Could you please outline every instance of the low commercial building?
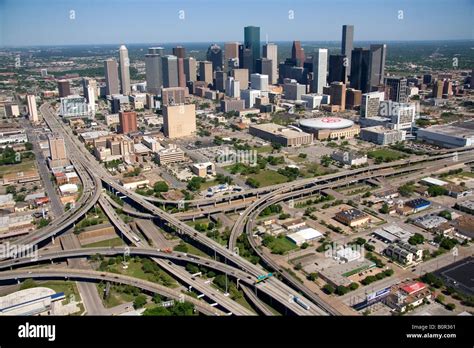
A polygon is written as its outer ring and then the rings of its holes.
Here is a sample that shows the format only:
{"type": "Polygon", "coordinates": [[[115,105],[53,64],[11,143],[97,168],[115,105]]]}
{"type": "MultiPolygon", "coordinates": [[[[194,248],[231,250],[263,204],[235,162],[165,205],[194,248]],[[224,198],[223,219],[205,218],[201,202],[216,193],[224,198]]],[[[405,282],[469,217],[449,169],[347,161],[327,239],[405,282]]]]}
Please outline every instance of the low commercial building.
{"type": "Polygon", "coordinates": [[[15,201],[13,197],[13,194],[6,194],[4,195],[0,195],[0,211],[6,211],[13,212],[15,208],[15,201]]]}
{"type": "Polygon", "coordinates": [[[469,188],[464,186],[458,185],[451,183],[449,183],[444,187],[447,191],[448,195],[457,199],[464,197],[467,197],[472,195],[473,193],[472,189],[469,188]]]}
{"type": "Polygon", "coordinates": [[[78,186],[75,184],[65,184],[58,187],[62,195],[69,195],[74,194],[78,192],[78,186]]]}
{"type": "Polygon", "coordinates": [[[0,218],[0,238],[7,238],[30,232],[34,230],[35,226],[33,223],[34,220],[31,214],[23,214],[19,215],[13,214],[2,216],[0,218]]]}
{"type": "Polygon", "coordinates": [[[349,277],[353,275],[367,270],[376,267],[375,263],[367,259],[363,258],[359,258],[359,259],[353,262],[348,262],[337,264],[332,266],[326,267],[322,270],[318,272],[320,277],[324,280],[329,284],[335,287],[340,286],[348,286],[353,282],[349,277]]]}
{"type": "Polygon", "coordinates": [[[401,242],[397,242],[389,245],[384,251],[387,256],[395,260],[404,265],[409,265],[413,263],[422,261],[423,257],[423,250],[415,247],[408,243],[401,242]]]}
{"type": "Polygon", "coordinates": [[[357,209],[348,209],[339,212],[335,215],[334,219],[348,226],[353,227],[357,227],[366,224],[370,222],[370,216],[367,214],[357,209]]]}
{"type": "Polygon", "coordinates": [[[331,154],[331,158],[338,162],[342,163],[342,164],[350,166],[357,166],[362,165],[367,163],[367,155],[365,154],[359,153],[352,151],[336,151],[331,154]]]}
{"type": "Polygon", "coordinates": [[[34,169],[27,171],[23,171],[5,174],[3,177],[3,183],[2,183],[0,178],[0,184],[6,185],[22,183],[27,183],[31,182],[40,181],[40,177],[38,171],[35,169],[34,169]]]}
{"type": "Polygon", "coordinates": [[[45,287],[36,287],[32,288],[20,290],[4,296],[0,297],[0,315],[28,316],[46,314],[52,310],[54,302],[64,300],[65,296],[63,292],[57,293],[52,289],[45,287]]]}
{"type": "Polygon", "coordinates": [[[0,128],[0,145],[15,144],[24,143],[28,142],[28,139],[24,129],[22,128],[0,128]]]}
{"type": "Polygon", "coordinates": [[[197,163],[192,165],[191,168],[192,172],[198,176],[199,177],[204,178],[210,175],[211,176],[215,175],[215,165],[211,162],[205,162],[203,163],[197,163]]]}
{"type": "Polygon", "coordinates": [[[175,145],[169,145],[169,147],[158,151],[157,155],[158,161],[160,165],[165,165],[170,163],[174,163],[181,162],[185,160],[185,155],[183,150],[179,148],[175,145]]]}
{"type": "Polygon", "coordinates": [[[417,218],[413,220],[413,224],[424,229],[429,230],[433,230],[444,224],[448,222],[448,220],[440,216],[436,215],[429,214],[429,215],[422,216],[417,218]]]}
{"type": "Polygon", "coordinates": [[[456,234],[464,239],[470,240],[474,239],[474,217],[466,215],[462,215],[456,219],[452,221],[452,224],[455,229],[456,234]]]}
{"type": "Polygon", "coordinates": [[[282,224],[283,227],[287,230],[291,231],[300,229],[306,226],[306,222],[302,219],[293,219],[282,224]]]}
{"type": "Polygon", "coordinates": [[[250,125],[249,130],[250,134],[261,138],[268,141],[278,143],[286,147],[306,145],[312,143],[314,135],[299,131],[272,123],[268,123],[266,124],[250,125]]]}
{"type": "Polygon", "coordinates": [[[287,238],[293,242],[297,245],[300,246],[305,243],[309,243],[323,237],[322,233],[312,228],[305,228],[294,233],[287,235],[287,238]]]}
{"type": "Polygon", "coordinates": [[[456,203],[455,208],[461,211],[466,212],[470,214],[474,214],[474,200],[470,200],[468,201],[460,202],[456,203]]]}
{"type": "Polygon", "coordinates": [[[409,238],[413,235],[412,233],[399,227],[399,226],[393,224],[374,230],[373,233],[374,237],[378,238],[387,243],[394,243],[400,241],[407,242],[409,238]]]}
{"type": "Polygon", "coordinates": [[[413,209],[413,213],[417,213],[418,212],[426,209],[430,207],[431,206],[431,202],[425,199],[421,198],[418,198],[405,202],[405,206],[407,206],[413,209]]]}
{"type": "Polygon", "coordinates": [[[127,189],[134,190],[138,188],[147,186],[149,184],[149,180],[147,179],[142,175],[137,175],[139,176],[131,177],[125,177],[120,180],[123,187],[127,189]]]}
{"type": "Polygon", "coordinates": [[[406,138],[406,131],[402,130],[391,129],[380,126],[374,126],[372,127],[362,128],[360,132],[360,139],[371,142],[380,145],[390,145],[394,143],[404,141],[406,138]]]}
{"type": "Polygon", "coordinates": [[[432,295],[431,290],[424,283],[418,282],[407,282],[396,285],[391,289],[390,293],[384,300],[385,303],[396,311],[401,313],[406,312],[409,307],[412,308],[416,307],[424,303],[425,300],[431,299],[432,295]]]}

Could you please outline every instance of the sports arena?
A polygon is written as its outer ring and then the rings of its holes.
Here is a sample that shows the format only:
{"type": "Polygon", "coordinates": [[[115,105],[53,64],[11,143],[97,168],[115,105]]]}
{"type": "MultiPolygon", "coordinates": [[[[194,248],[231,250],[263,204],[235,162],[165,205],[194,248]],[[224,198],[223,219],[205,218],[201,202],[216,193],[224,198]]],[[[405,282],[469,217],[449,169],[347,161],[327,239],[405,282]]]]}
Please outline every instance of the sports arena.
{"type": "Polygon", "coordinates": [[[314,134],[316,139],[321,140],[331,139],[352,138],[360,133],[360,127],[351,120],[337,117],[322,117],[318,118],[303,119],[299,121],[300,128],[306,132],[314,134]]]}

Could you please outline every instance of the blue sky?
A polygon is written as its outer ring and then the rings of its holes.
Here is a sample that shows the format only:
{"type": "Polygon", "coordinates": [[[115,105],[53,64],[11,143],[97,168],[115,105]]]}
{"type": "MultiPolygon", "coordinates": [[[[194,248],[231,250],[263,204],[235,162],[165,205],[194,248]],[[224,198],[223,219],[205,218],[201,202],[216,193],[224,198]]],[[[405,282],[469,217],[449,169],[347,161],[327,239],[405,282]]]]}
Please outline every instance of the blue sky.
{"type": "Polygon", "coordinates": [[[269,41],[288,41],[292,40],[315,41],[340,40],[342,24],[355,24],[355,40],[365,41],[474,39],[474,0],[185,0],[0,0],[0,46],[87,44],[198,42],[243,40],[243,26],[248,25],[261,26],[262,42],[268,34],[269,41]],[[289,11],[293,11],[295,19],[289,19],[289,11]],[[180,10],[184,11],[184,20],[179,18],[180,10]],[[401,10],[404,19],[398,18],[401,10]],[[71,19],[72,10],[76,18],[71,19]]]}

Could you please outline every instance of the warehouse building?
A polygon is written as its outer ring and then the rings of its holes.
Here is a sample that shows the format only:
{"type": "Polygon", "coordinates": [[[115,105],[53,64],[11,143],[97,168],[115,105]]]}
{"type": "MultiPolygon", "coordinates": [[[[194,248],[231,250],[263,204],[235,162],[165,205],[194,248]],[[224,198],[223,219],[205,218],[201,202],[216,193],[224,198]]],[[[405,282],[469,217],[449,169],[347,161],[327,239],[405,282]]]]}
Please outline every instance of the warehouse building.
{"type": "Polygon", "coordinates": [[[466,147],[474,145],[474,121],[466,122],[453,125],[440,125],[419,129],[417,133],[417,139],[446,148],[466,147]]]}
{"type": "Polygon", "coordinates": [[[305,243],[309,243],[322,237],[324,237],[322,233],[312,228],[305,228],[294,233],[287,235],[287,238],[293,242],[297,245],[300,246],[305,243]]]}

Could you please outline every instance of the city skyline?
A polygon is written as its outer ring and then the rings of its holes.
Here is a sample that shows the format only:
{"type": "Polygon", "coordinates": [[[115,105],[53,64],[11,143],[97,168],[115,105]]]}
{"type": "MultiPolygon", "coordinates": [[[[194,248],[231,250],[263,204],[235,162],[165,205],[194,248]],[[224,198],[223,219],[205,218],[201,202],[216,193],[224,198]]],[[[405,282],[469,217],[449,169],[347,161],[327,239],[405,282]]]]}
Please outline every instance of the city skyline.
{"type": "Polygon", "coordinates": [[[205,4],[184,0],[171,2],[165,1],[138,0],[132,5],[120,0],[98,3],[86,0],[78,4],[68,0],[51,0],[39,3],[28,0],[0,0],[0,17],[2,24],[0,28],[0,46],[96,45],[121,43],[136,44],[151,42],[173,43],[178,42],[210,42],[243,41],[243,27],[253,25],[261,28],[261,42],[279,42],[296,40],[305,41],[341,41],[340,27],[344,24],[354,25],[357,29],[354,34],[354,41],[400,41],[469,40],[474,37],[469,25],[473,5],[469,0],[457,0],[457,6],[452,6],[452,1],[440,0],[431,1],[421,0],[414,3],[408,0],[380,2],[369,0],[352,3],[347,0],[341,0],[322,5],[321,1],[299,0],[290,4],[283,1],[276,1],[270,6],[264,1],[256,3],[245,0],[236,3],[207,0],[205,4]],[[327,14],[337,13],[337,21],[327,14]],[[44,11],[52,6],[58,11],[44,11]],[[108,16],[108,11],[113,11],[116,16],[108,16]],[[116,18],[127,18],[123,23],[116,18]],[[174,30],[162,30],[170,26],[174,30]],[[341,12],[341,6],[347,10],[341,12]],[[205,22],[204,18],[213,18],[205,22]]]}

